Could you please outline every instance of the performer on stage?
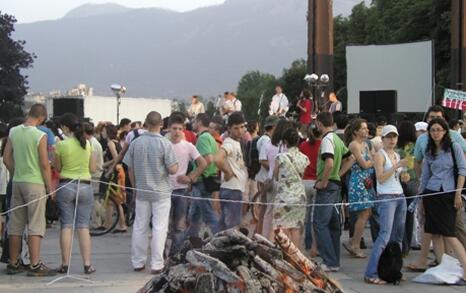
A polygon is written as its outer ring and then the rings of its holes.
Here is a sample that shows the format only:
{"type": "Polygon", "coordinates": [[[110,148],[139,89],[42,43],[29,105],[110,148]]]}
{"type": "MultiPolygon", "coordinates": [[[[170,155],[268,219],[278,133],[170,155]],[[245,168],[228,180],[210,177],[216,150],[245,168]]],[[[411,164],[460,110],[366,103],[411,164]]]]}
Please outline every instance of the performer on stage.
{"type": "Polygon", "coordinates": [[[198,115],[197,114],[203,113],[205,112],[205,108],[204,105],[200,100],[199,102],[199,98],[197,95],[193,95],[192,98],[192,103],[190,106],[187,111],[189,119],[190,118],[194,118],[198,115]]]}
{"type": "Polygon", "coordinates": [[[236,112],[240,112],[242,107],[241,101],[240,100],[236,98],[236,94],[233,92],[228,92],[230,93],[225,93],[225,100],[222,107],[220,108],[222,109],[221,113],[225,121],[226,120],[227,120],[231,113],[236,112]]]}
{"type": "Polygon", "coordinates": [[[277,85],[275,89],[276,93],[272,98],[272,100],[269,109],[269,115],[280,116],[285,116],[289,109],[289,104],[288,99],[285,94],[283,94],[281,85],[277,85]]]}

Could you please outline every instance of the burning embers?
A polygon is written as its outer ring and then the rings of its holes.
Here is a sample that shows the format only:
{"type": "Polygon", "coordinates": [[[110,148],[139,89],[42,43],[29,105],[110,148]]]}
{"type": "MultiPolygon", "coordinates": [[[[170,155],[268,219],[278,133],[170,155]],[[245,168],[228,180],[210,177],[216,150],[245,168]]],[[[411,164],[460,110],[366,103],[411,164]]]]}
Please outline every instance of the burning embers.
{"type": "Polygon", "coordinates": [[[139,293],[151,293],[155,292],[168,293],[176,292],[187,293],[212,293],[216,292],[241,293],[281,292],[286,293],[317,292],[325,292],[332,293],[343,292],[337,283],[327,276],[316,263],[306,257],[296,248],[283,231],[278,228],[275,232],[276,245],[256,233],[252,239],[234,229],[219,232],[213,237],[204,241],[197,238],[188,240],[180,253],[168,260],[167,266],[161,274],[156,276],[141,289],[139,293]]]}

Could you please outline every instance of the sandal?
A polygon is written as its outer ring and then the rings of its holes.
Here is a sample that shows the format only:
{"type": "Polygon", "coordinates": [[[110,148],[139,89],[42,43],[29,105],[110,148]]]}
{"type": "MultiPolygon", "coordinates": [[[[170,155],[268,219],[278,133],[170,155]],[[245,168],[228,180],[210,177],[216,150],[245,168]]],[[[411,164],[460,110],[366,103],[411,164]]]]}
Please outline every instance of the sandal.
{"type": "Polygon", "coordinates": [[[352,243],[347,242],[343,242],[342,244],[345,249],[350,253],[350,255],[356,258],[366,258],[367,256],[362,252],[353,248],[351,244],[352,243]]]}
{"type": "Polygon", "coordinates": [[[378,278],[372,278],[364,277],[364,279],[365,283],[375,285],[385,285],[388,283],[378,278]]]}
{"type": "Polygon", "coordinates": [[[55,271],[58,273],[62,274],[66,274],[68,271],[68,265],[62,265],[55,271]]]}
{"type": "Polygon", "coordinates": [[[426,268],[418,267],[416,264],[412,263],[411,263],[407,265],[406,266],[405,268],[411,272],[415,272],[422,273],[426,271],[428,269],[426,268]]]}
{"type": "Polygon", "coordinates": [[[88,275],[92,274],[92,273],[96,272],[96,269],[91,265],[84,265],[84,273],[88,275]]]}
{"type": "Polygon", "coordinates": [[[431,261],[428,265],[430,267],[435,267],[439,265],[439,262],[436,260],[431,261]]]}

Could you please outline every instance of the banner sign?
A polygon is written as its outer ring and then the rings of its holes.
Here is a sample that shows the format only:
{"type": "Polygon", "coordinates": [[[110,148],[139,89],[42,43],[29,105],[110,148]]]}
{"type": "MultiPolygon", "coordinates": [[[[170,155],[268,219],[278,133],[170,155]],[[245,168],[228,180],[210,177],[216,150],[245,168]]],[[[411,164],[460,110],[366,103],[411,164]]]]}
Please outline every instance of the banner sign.
{"type": "Polygon", "coordinates": [[[466,92],[462,91],[449,89],[445,89],[444,94],[444,96],[442,102],[442,106],[453,109],[457,109],[462,111],[466,111],[466,92]]]}

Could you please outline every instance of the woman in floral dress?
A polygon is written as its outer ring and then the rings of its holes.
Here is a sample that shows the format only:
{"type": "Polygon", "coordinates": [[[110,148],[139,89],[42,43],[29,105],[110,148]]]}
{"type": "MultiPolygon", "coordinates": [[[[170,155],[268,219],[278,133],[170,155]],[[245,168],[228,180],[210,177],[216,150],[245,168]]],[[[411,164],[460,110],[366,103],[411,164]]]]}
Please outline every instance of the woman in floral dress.
{"type": "Polygon", "coordinates": [[[353,119],[347,129],[347,141],[351,141],[348,147],[357,161],[352,165],[348,191],[350,204],[349,208],[350,212],[355,212],[358,214],[354,229],[354,235],[349,241],[343,243],[344,248],[353,256],[359,258],[366,258],[365,254],[361,252],[359,246],[365,225],[371,215],[371,211],[373,206],[372,202],[375,194],[374,187],[374,172],[371,148],[367,141],[368,131],[367,122],[362,119],[353,119]]]}
{"type": "Polygon", "coordinates": [[[304,186],[302,180],[304,171],[309,163],[309,159],[298,150],[299,139],[298,130],[291,128],[284,132],[283,139],[284,144],[287,146],[288,152],[279,154],[277,157],[274,172],[274,180],[277,182],[276,187],[276,193],[274,201],[275,204],[273,212],[273,224],[274,228],[282,228],[296,246],[300,247],[301,242],[300,235],[301,230],[304,226],[304,222],[306,214],[306,198],[304,186]]]}

